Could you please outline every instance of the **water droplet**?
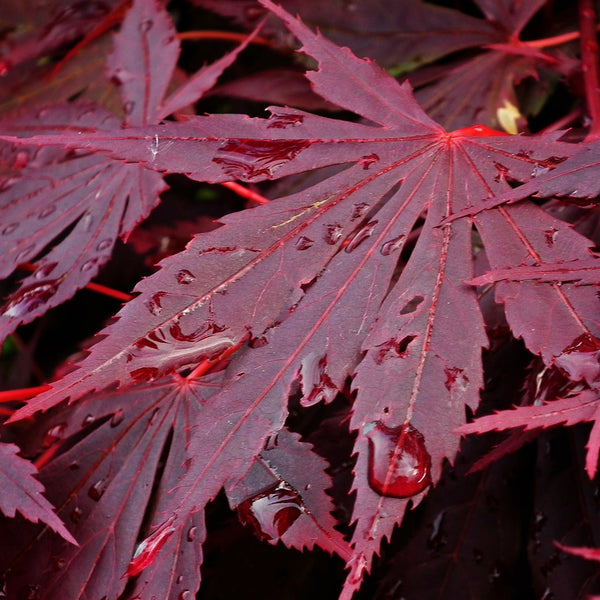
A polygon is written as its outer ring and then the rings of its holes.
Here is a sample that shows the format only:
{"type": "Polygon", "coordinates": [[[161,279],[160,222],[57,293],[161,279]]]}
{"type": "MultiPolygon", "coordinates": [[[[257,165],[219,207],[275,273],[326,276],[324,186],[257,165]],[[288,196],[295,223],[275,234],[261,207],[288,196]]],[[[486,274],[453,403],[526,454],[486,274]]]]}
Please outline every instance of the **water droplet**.
{"type": "Polygon", "coordinates": [[[178,595],[178,600],[192,600],[192,594],[188,589],[184,590],[178,595]]]}
{"type": "Polygon", "coordinates": [[[423,491],[431,482],[430,471],[431,459],[426,449],[424,439],[421,433],[410,424],[405,424],[395,428],[390,428],[379,421],[365,426],[364,431],[369,443],[369,484],[374,491],[384,496],[400,498],[409,498],[423,491]]]}
{"type": "Polygon", "coordinates": [[[56,262],[47,263],[39,265],[34,274],[35,279],[44,279],[49,276],[59,263],[56,262]]]}
{"type": "Polygon", "coordinates": [[[507,167],[499,163],[495,162],[493,164],[498,174],[494,177],[494,181],[497,182],[506,181],[509,170],[507,167]]]}
{"type": "Polygon", "coordinates": [[[93,415],[89,414],[82,420],[82,427],[86,427],[94,423],[95,422],[95,418],[93,415]]]}
{"type": "Polygon", "coordinates": [[[555,358],[555,365],[568,375],[570,381],[580,381],[584,380],[591,385],[600,375],[600,340],[588,333],[584,333],[578,337],[562,351],[562,353],[555,358]]]}
{"type": "Polygon", "coordinates": [[[193,526],[188,529],[187,535],[187,539],[189,542],[193,542],[196,538],[197,531],[197,527],[193,526]]]}
{"type": "Polygon", "coordinates": [[[326,225],[325,240],[327,244],[331,245],[335,245],[341,238],[343,234],[343,229],[341,225],[336,223],[337,224],[330,224],[326,225]]]}
{"type": "Polygon", "coordinates": [[[237,509],[240,520],[243,524],[250,526],[256,536],[262,540],[279,540],[303,512],[303,505],[297,494],[287,485],[281,483],[273,486],[267,490],[248,499],[239,505],[237,509]]]}
{"type": "Polygon", "coordinates": [[[476,564],[480,564],[483,560],[484,555],[482,551],[476,548],[474,548],[472,552],[473,552],[473,557],[474,561],[476,564]]]}
{"type": "Polygon", "coordinates": [[[81,272],[87,272],[95,268],[97,264],[97,259],[90,259],[82,264],[80,268],[81,272]]]}
{"type": "Polygon", "coordinates": [[[19,224],[17,223],[11,223],[3,228],[2,231],[2,235],[9,235],[13,233],[19,226],[19,224]]]}
{"type": "Polygon", "coordinates": [[[153,380],[158,374],[159,370],[155,367],[143,367],[134,370],[130,372],[130,376],[135,383],[140,383],[153,380]]]}
{"type": "Polygon", "coordinates": [[[362,157],[359,159],[358,164],[362,165],[364,170],[369,170],[370,166],[379,161],[379,157],[378,155],[373,153],[362,157]]]}
{"type": "Polygon", "coordinates": [[[43,438],[42,445],[43,447],[47,448],[63,438],[65,431],[67,427],[67,423],[63,422],[53,426],[46,432],[43,438]]]}
{"type": "Polygon", "coordinates": [[[550,228],[550,229],[544,231],[545,242],[548,247],[552,247],[554,244],[556,240],[557,236],[559,232],[558,230],[554,228],[550,228]]]}
{"type": "Polygon", "coordinates": [[[402,248],[404,244],[405,236],[401,235],[383,243],[380,249],[380,253],[385,256],[391,255],[402,248]]]}
{"type": "Polygon", "coordinates": [[[304,121],[304,116],[299,114],[288,114],[286,115],[277,115],[269,119],[267,127],[269,129],[283,129],[294,126],[302,124],[304,121]]]}
{"type": "Polygon", "coordinates": [[[13,162],[12,167],[19,170],[27,166],[29,162],[29,155],[27,151],[21,150],[15,154],[13,162]]]}
{"type": "Polygon", "coordinates": [[[103,252],[112,247],[113,242],[112,239],[103,239],[105,240],[101,240],[97,245],[96,248],[98,252],[103,252]]]}
{"type": "Polygon", "coordinates": [[[166,294],[166,292],[157,292],[152,295],[152,297],[144,303],[149,312],[154,316],[158,316],[162,311],[162,299],[166,294]]]}
{"type": "Polygon", "coordinates": [[[61,570],[65,567],[67,563],[66,559],[65,559],[61,557],[54,557],[52,560],[52,564],[53,568],[56,572],[61,570]]]}
{"type": "Polygon", "coordinates": [[[271,140],[233,139],[226,142],[217,152],[212,161],[222,166],[224,173],[235,178],[248,181],[259,178],[272,178],[273,172],[291,160],[304,149],[311,145],[311,141],[303,140],[271,140]]]}
{"type": "Polygon", "coordinates": [[[154,23],[151,19],[145,19],[140,22],[138,26],[141,33],[142,32],[143,33],[148,31],[152,28],[154,23]]]}
{"type": "Polygon", "coordinates": [[[88,232],[91,231],[94,219],[92,215],[88,213],[87,213],[82,216],[81,220],[81,224],[84,230],[84,231],[88,232]]]}
{"type": "Polygon", "coordinates": [[[375,220],[370,222],[366,225],[358,230],[348,241],[344,249],[348,253],[352,252],[362,244],[365,240],[371,236],[378,221],[375,220]]]}
{"type": "Polygon", "coordinates": [[[182,285],[188,285],[194,282],[196,278],[195,275],[188,270],[184,269],[178,272],[175,277],[177,282],[182,285]]]}
{"type": "Polygon", "coordinates": [[[311,406],[321,401],[330,402],[336,397],[338,390],[326,371],[327,363],[326,356],[318,357],[316,353],[311,353],[302,359],[299,375],[300,384],[303,395],[301,402],[302,406],[306,407],[311,406]]]}
{"type": "Polygon", "coordinates": [[[83,512],[79,507],[75,507],[71,512],[70,515],[70,519],[75,523],[79,522],[83,514],[83,512]]]}
{"type": "Polygon", "coordinates": [[[94,483],[88,490],[88,496],[95,501],[99,501],[102,496],[106,490],[107,486],[107,480],[103,478],[94,483]]]}
{"type": "Polygon", "coordinates": [[[123,409],[119,408],[113,415],[110,421],[110,426],[114,428],[121,424],[123,421],[124,417],[124,413],[123,409]]]}
{"type": "Polygon", "coordinates": [[[182,575],[178,575],[176,579],[176,584],[180,585],[183,580],[183,576],[182,575]]]}
{"type": "Polygon", "coordinates": [[[42,219],[46,218],[51,215],[56,211],[57,207],[54,205],[49,205],[41,209],[38,215],[38,219],[42,219]]]}
{"type": "Polygon", "coordinates": [[[133,556],[128,566],[126,575],[132,577],[137,575],[154,562],[159,552],[169,538],[176,530],[172,523],[176,520],[173,514],[168,520],[162,523],[148,536],[137,545],[133,556]]]}
{"type": "Polygon", "coordinates": [[[18,253],[16,261],[18,263],[27,261],[36,250],[36,248],[35,244],[31,244],[27,246],[22,250],[22,251],[18,253]]]}
{"type": "Polygon", "coordinates": [[[123,110],[126,116],[127,115],[131,115],[133,112],[135,108],[135,102],[131,101],[126,101],[123,105],[123,110]]]}
{"type": "Polygon", "coordinates": [[[353,205],[353,209],[351,215],[351,220],[355,220],[361,217],[369,211],[370,205],[366,203],[362,202],[361,203],[357,203],[353,205]]]}
{"type": "Polygon", "coordinates": [[[57,291],[57,281],[53,280],[21,287],[11,298],[2,311],[2,315],[6,317],[22,317],[32,312],[47,302],[57,291]]]}
{"type": "Polygon", "coordinates": [[[308,249],[313,246],[314,242],[314,241],[309,238],[305,236],[300,236],[297,240],[295,244],[296,249],[300,250],[301,251],[308,249]]]}
{"type": "Polygon", "coordinates": [[[451,392],[456,385],[459,385],[458,389],[462,392],[466,391],[467,385],[469,381],[468,376],[464,374],[464,370],[460,368],[453,367],[449,368],[445,367],[444,372],[446,377],[445,384],[446,389],[451,392]]]}

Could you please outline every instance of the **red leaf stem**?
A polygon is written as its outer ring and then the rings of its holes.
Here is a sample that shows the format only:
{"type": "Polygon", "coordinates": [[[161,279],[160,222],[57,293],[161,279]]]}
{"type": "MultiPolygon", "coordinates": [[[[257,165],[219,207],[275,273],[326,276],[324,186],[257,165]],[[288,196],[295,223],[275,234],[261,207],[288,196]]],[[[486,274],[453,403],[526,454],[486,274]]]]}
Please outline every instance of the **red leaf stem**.
{"type": "Polygon", "coordinates": [[[583,77],[585,86],[586,98],[591,120],[591,127],[587,137],[588,141],[600,138],[600,75],[598,65],[598,45],[596,33],[596,15],[593,0],[579,0],[579,23],[581,35],[580,44],[583,77]]]}

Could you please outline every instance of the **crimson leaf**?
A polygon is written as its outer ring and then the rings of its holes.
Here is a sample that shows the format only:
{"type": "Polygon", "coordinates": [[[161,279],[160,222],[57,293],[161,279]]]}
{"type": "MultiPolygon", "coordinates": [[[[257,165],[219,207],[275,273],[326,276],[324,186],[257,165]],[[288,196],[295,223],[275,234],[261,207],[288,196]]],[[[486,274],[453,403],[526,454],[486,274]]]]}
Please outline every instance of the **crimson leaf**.
{"type": "Polygon", "coordinates": [[[16,510],[27,519],[33,522],[41,521],[46,524],[54,531],[58,533],[70,544],[77,544],[74,538],[57,515],[53,512],[52,505],[41,495],[45,487],[32,476],[38,471],[29,461],[17,455],[19,449],[15,444],[0,443],[0,495],[0,511],[10,517],[15,517],[16,510]]]}
{"type": "MultiPolygon", "coordinates": [[[[337,173],[298,193],[246,213],[225,217],[222,228],[194,239],[183,254],[164,260],[159,271],[136,286],[139,296],[126,305],[77,369],[17,413],[16,419],[114,383],[129,385],[209,358],[251,336],[227,368],[224,387],[204,407],[204,417],[214,427],[196,429],[190,443],[191,460],[166,511],[187,514],[201,509],[220,489],[225,471],[235,480],[242,477],[268,437],[281,429],[287,414],[287,396],[297,381],[305,404],[332,399],[350,374],[356,373],[352,428],[357,431],[355,482],[357,491],[351,572],[342,597],[348,598],[358,586],[381,542],[401,520],[409,499],[387,493],[396,463],[373,465],[374,443],[374,431],[392,439],[391,458],[398,458],[408,436],[420,448],[416,471],[427,471],[431,460],[431,480],[438,480],[443,458],[454,458],[459,439],[454,429],[464,421],[464,405],[476,406],[482,381],[480,351],[487,342],[475,290],[463,282],[472,278],[472,225],[465,219],[439,226],[443,218],[509,189],[507,178],[526,181],[553,156],[568,157],[574,147],[556,141],[556,135],[533,138],[503,136],[480,126],[448,133],[424,114],[405,85],[400,86],[371,62],[360,60],[314,33],[272,3],[265,1],[319,62],[319,70],[308,74],[315,90],[329,100],[363,117],[367,123],[336,121],[289,109],[273,109],[269,120],[234,116],[199,117],[182,123],[31,138],[26,143],[54,144],[106,154],[118,162],[140,162],[158,171],[181,172],[210,181],[270,179],[327,166],[340,166],[337,173]],[[418,240],[406,263],[403,254],[411,231],[418,240]],[[397,441],[385,432],[400,431],[397,441]]],[[[579,337],[598,335],[596,295],[586,286],[501,282],[496,291],[514,333],[549,364],[579,337]]],[[[537,206],[529,204],[485,212],[473,219],[493,269],[579,258],[592,243],[537,206]],[[551,245],[546,242],[549,228],[556,232],[551,245]]],[[[416,503],[425,489],[412,488],[410,495],[416,503]]]]}

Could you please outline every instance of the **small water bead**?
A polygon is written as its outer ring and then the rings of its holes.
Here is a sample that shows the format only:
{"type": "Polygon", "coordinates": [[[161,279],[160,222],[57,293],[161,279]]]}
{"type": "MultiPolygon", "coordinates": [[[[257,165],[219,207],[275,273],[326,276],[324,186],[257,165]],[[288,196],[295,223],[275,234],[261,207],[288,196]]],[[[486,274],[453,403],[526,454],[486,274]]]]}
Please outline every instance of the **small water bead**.
{"type": "Polygon", "coordinates": [[[88,490],[88,496],[95,501],[99,501],[103,495],[106,490],[107,484],[106,479],[101,479],[94,483],[88,490]]]}
{"type": "Polygon", "coordinates": [[[186,536],[188,541],[192,542],[196,539],[197,529],[197,527],[193,526],[189,528],[186,536]]]}
{"type": "Polygon", "coordinates": [[[399,498],[409,498],[419,493],[431,484],[431,458],[426,449],[425,441],[421,433],[410,424],[405,424],[395,428],[390,428],[380,422],[365,424],[364,433],[368,439],[369,449],[369,461],[368,478],[370,487],[376,492],[384,496],[399,498]]]}
{"type": "Polygon", "coordinates": [[[9,235],[13,233],[19,226],[19,224],[17,223],[11,223],[3,228],[1,233],[3,234],[1,235],[9,235]]]}
{"type": "Polygon", "coordinates": [[[331,245],[335,245],[341,238],[343,234],[343,229],[340,224],[335,223],[335,224],[326,224],[325,240],[327,244],[331,245]]]}
{"type": "Polygon", "coordinates": [[[177,282],[182,285],[188,285],[194,282],[196,278],[195,275],[186,269],[182,269],[177,273],[175,277],[177,282]]]}
{"type": "Polygon", "coordinates": [[[250,526],[254,533],[259,539],[267,541],[280,539],[301,515],[303,511],[302,501],[296,492],[283,483],[273,486],[267,490],[248,499],[239,505],[237,509],[240,520],[243,524],[250,526]]]}
{"type": "Polygon", "coordinates": [[[370,206],[368,203],[361,202],[354,204],[353,209],[351,215],[351,220],[355,220],[363,216],[369,210],[370,206]]]}
{"type": "Polygon", "coordinates": [[[57,208],[56,205],[49,205],[41,209],[38,215],[38,219],[42,219],[46,218],[51,215],[55,212],[57,208]]]}
{"type": "Polygon", "coordinates": [[[65,431],[67,427],[67,423],[59,423],[48,430],[44,436],[42,443],[43,447],[47,448],[63,438],[65,431]]]}
{"type": "Polygon", "coordinates": [[[96,247],[97,251],[102,252],[107,250],[111,247],[113,243],[112,239],[104,239],[99,242],[96,247]]]}
{"type": "Polygon", "coordinates": [[[300,250],[301,251],[306,250],[313,246],[314,242],[313,240],[305,236],[300,236],[302,237],[299,237],[295,244],[296,249],[300,250]]]}
{"type": "Polygon", "coordinates": [[[113,415],[110,421],[110,425],[112,428],[116,427],[121,424],[124,418],[124,413],[123,409],[119,408],[113,415]]]}
{"type": "Polygon", "coordinates": [[[83,510],[78,507],[76,507],[71,511],[70,516],[70,518],[72,522],[77,523],[79,522],[83,514],[83,510]]]}

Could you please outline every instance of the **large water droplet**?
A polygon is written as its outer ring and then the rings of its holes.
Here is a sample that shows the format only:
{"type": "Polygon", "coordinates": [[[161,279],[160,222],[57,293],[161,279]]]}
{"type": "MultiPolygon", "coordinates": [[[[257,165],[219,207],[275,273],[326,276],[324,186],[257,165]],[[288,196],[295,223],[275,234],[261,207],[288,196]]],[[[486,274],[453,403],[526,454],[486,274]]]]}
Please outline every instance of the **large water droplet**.
{"type": "Polygon", "coordinates": [[[312,143],[306,140],[266,140],[239,139],[226,142],[216,153],[213,162],[220,164],[227,175],[247,181],[258,178],[271,178],[275,170],[291,160],[312,143]]]}
{"type": "Polygon", "coordinates": [[[295,244],[296,249],[301,250],[306,250],[313,246],[314,242],[314,241],[309,238],[305,236],[300,236],[297,240],[295,244]]]}
{"type": "Polygon", "coordinates": [[[390,428],[380,422],[367,424],[364,428],[364,433],[368,439],[369,449],[369,467],[368,476],[369,484],[374,491],[384,496],[400,498],[409,498],[423,491],[431,482],[430,470],[431,466],[431,459],[426,449],[424,439],[421,433],[410,424],[405,424],[395,428],[390,428]]]}
{"type": "Polygon", "coordinates": [[[192,594],[188,589],[184,590],[178,595],[178,600],[192,600],[192,594]]]}
{"type": "Polygon", "coordinates": [[[153,532],[137,545],[133,556],[128,566],[126,575],[132,577],[140,573],[154,562],[160,550],[176,530],[173,524],[175,520],[174,514],[166,521],[160,524],[153,532]]]}
{"type": "Polygon", "coordinates": [[[302,501],[296,493],[284,483],[271,487],[267,490],[248,499],[239,505],[237,509],[240,520],[243,524],[250,526],[257,537],[262,540],[279,540],[301,515],[303,511],[302,501]]]}
{"type": "Polygon", "coordinates": [[[106,490],[107,486],[107,480],[103,478],[94,483],[88,490],[88,496],[95,501],[99,501],[102,496],[106,490]]]}
{"type": "Polygon", "coordinates": [[[352,252],[362,244],[365,240],[371,236],[378,221],[375,220],[370,222],[363,227],[358,230],[348,241],[344,249],[348,253],[352,252]]]}
{"type": "Polygon", "coordinates": [[[196,278],[195,275],[186,269],[181,269],[183,270],[178,271],[175,277],[177,282],[182,285],[188,285],[194,282],[196,278]]]}
{"type": "Polygon", "coordinates": [[[578,337],[562,351],[560,355],[555,358],[555,364],[566,373],[571,381],[580,381],[584,380],[591,385],[600,375],[600,340],[588,333],[584,333],[578,337]]]}
{"type": "Polygon", "coordinates": [[[53,280],[42,283],[29,285],[21,287],[12,297],[5,306],[2,312],[3,316],[8,317],[22,317],[33,311],[47,302],[50,298],[56,294],[58,281],[53,280]]]}
{"type": "Polygon", "coordinates": [[[327,363],[326,356],[319,357],[316,353],[311,353],[303,358],[299,373],[299,378],[303,396],[301,400],[301,404],[306,407],[311,406],[321,401],[330,402],[336,397],[338,390],[326,371],[327,363]]]}

